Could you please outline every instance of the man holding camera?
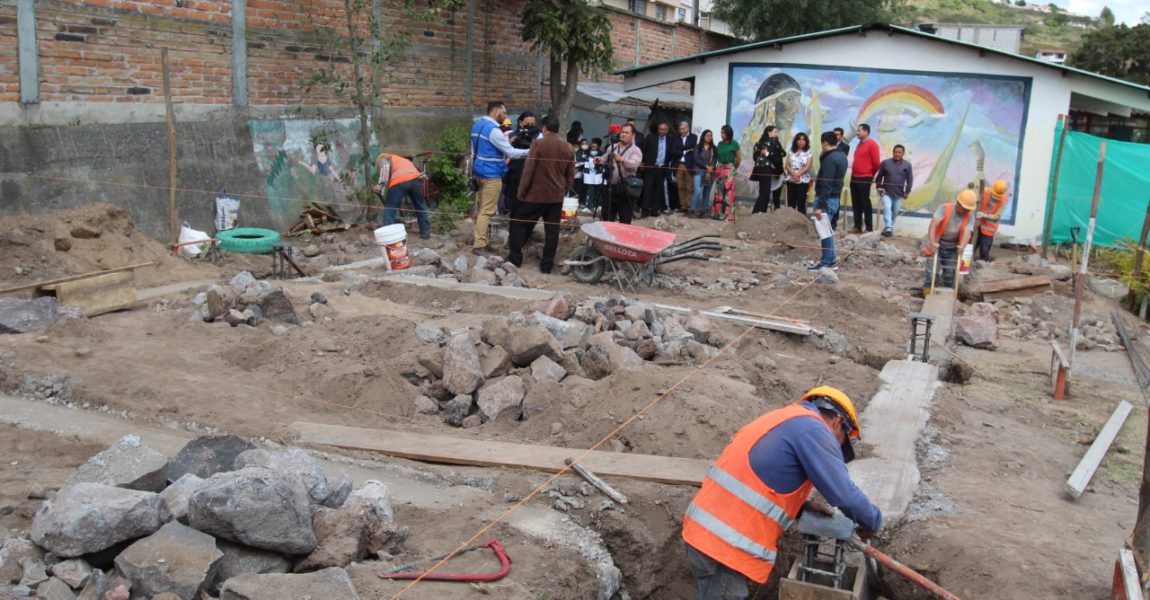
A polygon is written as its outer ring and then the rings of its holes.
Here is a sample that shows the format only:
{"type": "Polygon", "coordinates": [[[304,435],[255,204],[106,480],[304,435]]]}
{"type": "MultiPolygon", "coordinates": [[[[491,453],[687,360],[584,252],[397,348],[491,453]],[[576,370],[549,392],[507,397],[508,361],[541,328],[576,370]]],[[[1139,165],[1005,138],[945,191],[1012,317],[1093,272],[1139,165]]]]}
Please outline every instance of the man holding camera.
{"type": "MultiPolygon", "coordinates": [[[[609,176],[609,193],[603,207],[603,221],[618,221],[630,225],[633,216],[632,203],[632,194],[628,193],[628,180],[634,182],[643,159],[643,153],[635,143],[634,139],[636,134],[634,126],[628,123],[622,126],[618,134],[618,140],[611,144],[603,156],[595,158],[595,164],[606,165],[609,176]]],[[[640,191],[643,185],[637,182],[633,187],[640,191]]]]}
{"type": "MultiPolygon", "coordinates": [[[[529,150],[533,141],[540,135],[536,123],[536,115],[530,111],[525,111],[517,118],[517,126],[515,130],[508,134],[509,141],[512,147],[518,150],[529,150]]],[[[512,158],[508,164],[507,172],[504,178],[504,186],[506,201],[506,213],[514,214],[517,201],[517,191],[525,168],[526,158],[512,158]]]]}
{"type": "Polygon", "coordinates": [[[542,136],[531,148],[516,196],[517,201],[510,226],[508,261],[518,267],[522,266],[523,258],[522,249],[540,217],[544,224],[545,239],[540,264],[540,273],[551,274],[558,245],[563,200],[574,179],[575,169],[574,154],[569,144],[557,135],[560,127],[558,118],[549,114],[542,119],[542,136]]]}
{"type": "Polygon", "coordinates": [[[474,157],[472,169],[476,184],[476,194],[477,212],[472,253],[478,256],[491,249],[488,240],[488,233],[491,217],[495,215],[502,187],[503,176],[507,171],[506,158],[524,158],[529,151],[525,149],[517,149],[511,146],[505,133],[500,129],[500,124],[507,116],[506,108],[503,102],[493,101],[488,103],[486,116],[478,120],[471,129],[472,156],[474,157]]]}

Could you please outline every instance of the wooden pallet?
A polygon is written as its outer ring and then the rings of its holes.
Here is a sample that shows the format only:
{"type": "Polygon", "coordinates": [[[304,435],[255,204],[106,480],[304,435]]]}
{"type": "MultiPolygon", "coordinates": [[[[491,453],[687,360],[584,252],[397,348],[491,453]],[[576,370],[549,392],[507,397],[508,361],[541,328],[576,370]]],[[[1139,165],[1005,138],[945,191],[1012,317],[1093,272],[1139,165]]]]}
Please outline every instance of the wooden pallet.
{"type": "Polygon", "coordinates": [[[134,273],[130,271],[122,271],[55,284],[44,285],[37,288],[37,293],[43,295],[48,294],[55,295],[60,306],[77,306],[86,318],[132,307],[138,301],[134,284],[134,273]]]}

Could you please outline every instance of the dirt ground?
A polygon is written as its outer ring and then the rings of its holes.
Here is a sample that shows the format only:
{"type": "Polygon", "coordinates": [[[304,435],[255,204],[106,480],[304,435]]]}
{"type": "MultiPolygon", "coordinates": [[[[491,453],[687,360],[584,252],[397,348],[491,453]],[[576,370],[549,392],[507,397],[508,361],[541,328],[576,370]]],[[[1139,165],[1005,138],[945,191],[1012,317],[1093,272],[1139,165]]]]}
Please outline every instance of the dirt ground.
{"type": "MultiPolygon", "coordinates": [[[[727,305],[748,313],[809,321],[826,335],[806,338],[722,323],[718,334],[733,343],[708,367],[646,365],[637,372],[578,383],[535,385],[527,394],[542,410],[523,421],[498,420],[473,429],[457,429],[415,411],[412,400],[420,394],[417,354],[429,346],[415,337],[414,326],[429,321],[447,329],[481,326],[485,319],[529,307],[530,301],[381,281],[283,281],[283,289],[303,314],[312,292],[325,293],[335,314],[275,335],[268,325],[235,328],[199,320],[191,300],[200,287],[167,295],[129,311],[59,322],[43,332],[0,337],[0,387],[12,393],[194,434],[219,431],[292,443],[291,423],[301,421],[583,448],[594,445],[668,389],[674,389],[608,443],[611,450],[703,459],[715,458],[737,428],[823,382],[846,390],[862,411],[879,386],[878,371],[887,360],[903,357],[920,269],[911,255],[914,240],[845,239],[839,253],[845,260],[836,285],[813,284],[804,264],[819,253],[808,223],[793,211],[743,218],[732,225],[669,216],[659,224],[684,238],[719,232],[724,248],[715,262],[684,261],[661,267],[656,284],[639,290],[640,299],[706,310],[727,305]]],[[[1076,373],[1070,399],[1054,403],[1048,391],[1049,342],[1005,337],[997,351],[955,349],[977,372],[968,383],[940,386],[920,451],[923,482],[906,523],[882,530],[877,546],[965,598],[1108,598],[1113,560],[1134,523],[1147,415],[1125,353],[1099,348],[1077,354],[1086,367],[1076,373]],[[1120,398],[1136,408],[1083,498],[1071,502],[1061,493],[1067,477],[1120,398]]],[[[139,287],[203,280],[225,281],[244,268],[260,276],[270,273],[270,257],[227,256],[212,264],[173,258],[114,209],[97,205],[73,213],[0,222],[0,285],[8,286],[155,259],[163,266],[137,275],[139,287]],[[81,225],[100,231],[99,237],[74,237],[72,229],[81,225]]],[[[690,598],[694,595],[677,530],[694,488],[615,480],[633,501],[626,511],[596,510],[597,500],[568,516],[601,534],[621,571],[629,598],[690,598]]],[[[83,440],[4,426],[0,431],[0,502],[15,509],[0,522],[9,531],[25,530],[38,500],[28,499],[29,491],[53,491],[77,465],[101,448],[83,440]]],[[[500,525],[516,563],[512,577],[483,591],[439,584],[433,597],[592,598],[593,579],[585,566],[555,559],[500,525]]],[[[449,518],[432,520],[417,506],[400,506],[396,517],[413,531],[408,543],[410,558],[446,552],[485,524],[485,517],[464,507],[449,518]]],[[[378,255],[365,228],[313,239],[319,255],[299,260],[307,271],[378,255]]],[[[559,273],[543,276],[532,262],[542,244],[532,243],[522,273],[531,288],[570,292],[576,300],[619,293],[609,284],[585,285],[559,273]]],[[[517,500],[547,479],[542,473],[439,466],[438,471],[492,479],[494,496],[517,500]]],[[[379,565],[366,564],[350,569],[363,597],[383,597],[400,589],[373,576],[379,565]]],[[[465,226],[453,235],[436,235],[426,244],[448,258],[467,251],[465,226]]],[[[882,591],[893,600],[928,597],[888,573],[882,591]]],[[[1110,301],[1089,294],[1088,313],[1108,322],[1110,301]]],[[[571,232],[561,242],[561,258],[582,240],[571,232]]],[[[1062,324],[1071,318],[1060,303],[1047,318],[1062,324]]],[[[525,506],[546,510],[552,498],[539,495],[525,506]]]]}

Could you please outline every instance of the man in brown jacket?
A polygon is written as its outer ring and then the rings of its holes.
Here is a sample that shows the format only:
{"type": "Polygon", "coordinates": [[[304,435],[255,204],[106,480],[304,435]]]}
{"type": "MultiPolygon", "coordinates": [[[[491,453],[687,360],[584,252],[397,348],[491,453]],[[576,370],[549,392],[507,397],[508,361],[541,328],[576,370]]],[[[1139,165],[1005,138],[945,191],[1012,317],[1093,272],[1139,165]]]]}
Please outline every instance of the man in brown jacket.
{"type": "Polygon", "coordinates": [[[544,274],[552,272],[559,237],[563,198],[572,185],[575,172],[574,153],[570,145],[557,135],[560,131],[560,125],[556,116],[548,115],[541,120],[543,136],[532,144],[518,190],[518,202],[513,213],[509,229],[509,253],[507,260],[519,268],[523,263],[522,247],[541,217],[544,223],[545,241],[539,269],[544,274]]]}

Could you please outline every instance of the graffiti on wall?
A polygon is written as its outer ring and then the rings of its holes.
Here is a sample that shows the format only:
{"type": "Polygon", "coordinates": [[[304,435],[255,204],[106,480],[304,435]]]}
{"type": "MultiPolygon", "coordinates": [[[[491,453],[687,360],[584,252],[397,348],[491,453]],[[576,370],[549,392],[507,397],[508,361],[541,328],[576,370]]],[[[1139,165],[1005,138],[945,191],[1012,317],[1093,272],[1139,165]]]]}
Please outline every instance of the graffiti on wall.
{"type": "MultiPolygon", "coordinates": [[[[795,134],[807,131],[817,152],[821,133],[840,126],[851,139],[858,124],[867,123],[884,159],[891,157],[894,145],[903,145],[914,170],[915,187],[902,208],[909,213],[927,216],[937,205],[950,200],[969,185],[1004,179],[1016,190],[1030,89],[1030,78],[763,64],[736,64],[731,66],[727,117],[740,141],[743,156],[748,158],[765,125],[779,126],[781,139],[787,149],[795,134]]],[[[1013,224],[1016,211],[1013,197],[1003,212],[1003,222],[1013,224]]]]}
{"type": "MultiPolygon", "coordinates": [[[[358,218],[363,210],[347,200],[348,196],[363,178],[358,169],[347,170],[348,164],[354,164],[361,152],[358,136],[359,121],[355,118],[344,119],[271,119],[250,121],[254,153],[261,173],[264,177],[264,191],[269,200],[269,207],[273,215],[293,218],[311,202],[333,205],[344,219],[358,218]]],[[[370,151],[376,146],[373,135],[370,151]]]]}

